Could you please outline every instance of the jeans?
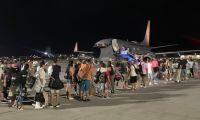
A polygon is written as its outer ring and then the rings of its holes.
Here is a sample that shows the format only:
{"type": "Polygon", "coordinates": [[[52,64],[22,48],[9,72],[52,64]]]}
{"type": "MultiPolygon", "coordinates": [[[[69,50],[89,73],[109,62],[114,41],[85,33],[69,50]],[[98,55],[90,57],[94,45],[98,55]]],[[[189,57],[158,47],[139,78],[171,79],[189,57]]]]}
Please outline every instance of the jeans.
{"type": "Polygon", "coordinates": [[[158,77],[157,79],[158,73],[159,72],[155,72],[154,74],[153,72],[153,77],[154,83],[158,83],[158,77]]]}

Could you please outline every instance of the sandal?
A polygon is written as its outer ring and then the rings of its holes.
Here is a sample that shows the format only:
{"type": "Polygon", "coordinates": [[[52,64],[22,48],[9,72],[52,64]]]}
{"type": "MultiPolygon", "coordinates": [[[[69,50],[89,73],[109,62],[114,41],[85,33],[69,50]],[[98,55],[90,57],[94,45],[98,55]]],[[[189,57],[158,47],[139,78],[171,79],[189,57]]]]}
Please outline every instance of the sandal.
{"type": "Polygon", "coordinates": [[[21,111],[24,110],[23,107],[19,107],[21,108],[19,108],[17,109],[21,111]]]}

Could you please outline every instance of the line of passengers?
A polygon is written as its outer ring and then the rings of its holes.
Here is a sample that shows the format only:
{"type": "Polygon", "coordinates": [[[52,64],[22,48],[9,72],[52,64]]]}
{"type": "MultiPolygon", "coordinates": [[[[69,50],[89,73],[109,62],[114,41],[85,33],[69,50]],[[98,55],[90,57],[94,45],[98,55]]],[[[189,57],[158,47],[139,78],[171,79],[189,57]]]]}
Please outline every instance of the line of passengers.
{"type": "Polygon", "coordinates": [[[42,60],[40,63],[31,60],[22,62],[14,60],[11,62],[7,62],[1,61],[0,68],[0,73],[1,77],[0,84],[0,96],[2,104],[9,101],[9,107],[14,107],[20,110],[23,110],[23,102],[26,96],[28,96],[27,87],[32,89],[35,93],[34,99],[35,103],[33,105],[35,109],[42,109],[48,107],[60,107],[60,89],[65,88],[67,99],[72,100],[76,97],[81,101],[90,101],[90,95],[96,95],[100,97],[109,98],[116,92],[116,89],[129,89],[133,91],[137,90],[140,87],[145,88],[148,86],[157,85],[160,83],[159,79],[165,79],[165,85],[168,81],[173,80],[178,83],[189,78],[198,78],[200,70],[199,61],[193,60],[191,58],[187,60],[182,58],[179,60],[172,59],[168,59],[158,60],[154,58],[152,59],[146,59],[141,57],[140,59],[134,61],[126,62],[122,61],[118,62],[110,62],[112,61],[105,62],[101,61],[100,64],[96,64],[93,60],[76,61],[70,61],[67,65],[65,73],[64,78],[61,78],[61,67],[58,63],[57,59],[54,59],[52,65],[42,60]],[[75,91],[75,94],[72,92],[75,91]]]}

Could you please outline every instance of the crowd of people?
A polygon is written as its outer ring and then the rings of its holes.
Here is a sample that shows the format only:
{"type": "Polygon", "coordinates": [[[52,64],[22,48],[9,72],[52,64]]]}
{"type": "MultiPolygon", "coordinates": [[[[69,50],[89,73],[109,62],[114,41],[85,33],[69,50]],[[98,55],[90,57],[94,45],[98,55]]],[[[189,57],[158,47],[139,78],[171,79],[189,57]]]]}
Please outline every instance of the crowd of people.
{"type": "Polygon", "coordinates": [[[64,77],[61,77],[61,70],[63,66],[59,65],[59,59],[54,58],[52,63],[44,60],[38,60],[40,61],[32,60],[0,60],[0,99],[2,103],[7,103],[9,107],[13,107],[19,110],[23,110],[23,101],[29,94],[27,89],[31,89],[35,94],[34,100],[35,102],[33,105],[35,109],[43,109],[47,107],[51,107],[52,108],[61,106],[60,99],[60,90],[66,90],[66,98],[69,100],[74,100],[74,98],[78,98],[79,101],[84,101],[86,102],[91,100],[91,96],[93,95],[107,99],[112,98],[112,94],[116,94],[116,89],[128,89],[133,92],[140,88],[145,88],[149,86],[157,85],[161,84],[160,80],[164,80],[164,84],[168,84],[168,81],[173,81],[177,83],[181,83],[181,81],[187,80],[190,78],[200,78],[200,60],[194,60],[191,58],[170,59],[166,58],[159,60],[155,58],[146,58],[142,56],[135,60],[129,61],[120,60],[122,61],[98,61],[93,59],[81,60],[71,60],[67,61],[64,77]]]}

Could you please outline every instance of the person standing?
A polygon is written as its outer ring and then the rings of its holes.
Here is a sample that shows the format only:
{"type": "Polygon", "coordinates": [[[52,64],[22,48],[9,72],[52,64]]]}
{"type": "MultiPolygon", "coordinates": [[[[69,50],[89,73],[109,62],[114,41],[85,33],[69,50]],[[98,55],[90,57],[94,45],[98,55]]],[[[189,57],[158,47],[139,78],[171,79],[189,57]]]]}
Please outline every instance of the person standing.
{"type": "Polygon", "coordinates": [[[145,88],[146,88],[147,74],[147,62],[143,60],[142,62],[141,60],[142,71],[141,75],[141,79],[142,87],[145,88]]]}
{"type": "Polygon", "coordinates": [[[65,84],[67,97],[69,100],[73,100],[74,98],[73,99],[71,95],[72,93],[72,86],[74,82],[74,76],[75,70],[74,66],[73,61],[70,61],[68,65],[66,70],[66,74],[65,78],[66,80],[65,84]]]}
{"type": "Polygon", "coordinates": [[[43,89],[46,83],[45,72],[45,63],[43,60],[40,64],[40,67],[38,72],[37,73],[37,79],[35,85],[36,94],[35,99],[36,102],[35,109],[41,109],[45,107],[47,105],[49,104],[47,103],[46,102],[48,102],[48,95],[45,94],[47,93],[44,93],[43,89]],[[45,102],[45,104],[46,105],[42,105],[43,102],[45,102]],[[42,94],[44,95],[41,95],[42,94]]]}
{"type": "Polygon", "coordinates": [[[57,84],[53,84],[52,89],[50,86],[51,90],[51,103],[50,107],[60,107],[60,89],[62,87],[57,85],[58,81],[59,83],[61,82],[60,79],[61,66],[57,64],[58,61],[55,57],[53,60],[53,65],[51,66],[49,66],[48,70],[48,74],[50,77],[50,84],[52,80],[52,83],[56,83],[57,84]],[[57,88],[58,87],[60,88],[57,88]]]}
{"type": "Polygon", "coordinates": [[[153,73],[153,78],[154,84],[158,84],[158,77],[157,79],[158,73],[158,60],[157,62],[156,58],[152,58],[154,59],[151,61],[153,71],[152,75],[153,73]]]}
{"type": "Polygon", "coordinates": [[[129,72],[130,80],[131,86],[132,84],[131,90],[134,91],[137,89],[137,78],[138,80],[137,76],[138,76],[136,72],[136,68],[137,70],[138,68],[135,62],[131,63],[129,63],[129,72]]]}
{"type": "Polygon", "coordinates": [[[89,96],[89,90],[93,74],[93,66],[90,60],[87,60],[85,65],[80,69],[82,71],[82,75],[80,76],[81,80],[81,84],[80,89],[81,87],[80,91],[81,89],[81,96],[80,94],[81,100],[86,101],[90,101],[89,96]],[[84,97],[84,92],[85,94],[86,97],[84,97]]]}
{"type": "Polygon", "coordinates": [[[153,75],[153,70],[151,62],[150,64],[150,59],[148,59],[147,62],[147,71],[148,75],[149,85],[152,85],[153,75]]]}

